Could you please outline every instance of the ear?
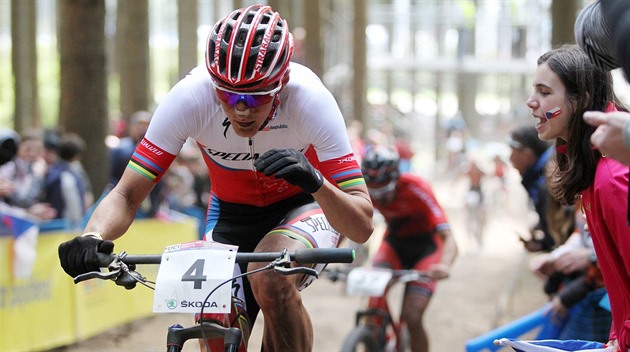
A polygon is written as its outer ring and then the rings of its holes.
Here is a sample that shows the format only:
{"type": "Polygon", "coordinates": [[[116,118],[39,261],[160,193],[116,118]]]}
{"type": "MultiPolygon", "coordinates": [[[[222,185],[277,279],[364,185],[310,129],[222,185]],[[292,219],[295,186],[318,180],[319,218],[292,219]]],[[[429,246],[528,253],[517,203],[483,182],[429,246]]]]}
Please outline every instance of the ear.
{"type": "Polygon", "coordinates": [[[589,92],[585,92],[586,98],[583,105],[585,105],[581,108],[585,109],[589,109],[587,108],[591,105],[592,99],[591,94],[589,92]]]}

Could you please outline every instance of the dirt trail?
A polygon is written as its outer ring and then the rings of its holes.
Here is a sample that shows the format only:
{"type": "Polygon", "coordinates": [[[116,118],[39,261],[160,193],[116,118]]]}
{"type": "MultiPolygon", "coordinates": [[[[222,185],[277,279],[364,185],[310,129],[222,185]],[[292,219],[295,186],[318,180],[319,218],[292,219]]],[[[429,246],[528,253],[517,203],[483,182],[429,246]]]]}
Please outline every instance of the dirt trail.
{"type": "MultiPolygon", "coordinates": [[[[436,194],[447,211],[460,247],[460,254],[449,279],[440,283],[426,314],[425,322],[431,341],[431,351],[464,351],[465,342],[490,330],[495,326],[512,320],[540,307],[545,302],[541,282],[532,275],[526,267],[531,255],[525,253],[516,235],[523,232],[527,225],[526,195],[518,183],[518,175],[511,174],[506,194],[495,200],[490,195],[489,218],[486,234],[486,242],[482,251],[477,250],[469,241],[463,224],[464,214],[462,202],[465,185],[460,182],[443,181],[434,185],[436,194]]],[[[315,331],[314,351],[327,352],[338,352],[343,338],[354,325],[354,312],[365,304],[365,298],[344,295],[342,283],[333,283],[323,277],[303,292],[305,304],[311,314],[315,331]]],[[[191,323],[190,315],[159,314],[113,330],[88,340],[62,349],[66,351],[122,350],[127,351],[162,351],[167,327],[176,321],[183,325],[191,323]]],[[[254,329],[250,346],[259,346],[261,326],[257,325],[254,329]]],[[[197,342],[189,342],[185,347],[185,351],[198,351],[197,342]]],[[[399,301],[395,296],[391,304],[396,307],[399,301]]],[[[250,351],[257,351],[259,347],[252,347],[250,351]]]]}

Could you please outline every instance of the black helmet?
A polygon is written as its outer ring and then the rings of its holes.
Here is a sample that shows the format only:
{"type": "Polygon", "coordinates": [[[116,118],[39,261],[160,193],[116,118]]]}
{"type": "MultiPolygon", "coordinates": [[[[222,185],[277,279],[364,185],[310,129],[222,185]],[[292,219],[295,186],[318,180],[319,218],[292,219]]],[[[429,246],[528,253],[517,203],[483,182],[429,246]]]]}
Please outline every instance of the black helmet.
{"type": "Polygon", "coordinates": [[[16,131],[6,128],[0,128],[0,165],[4,164],[12,159],[17,153],[18,147],[20,143],[20,138],[16,131]]]}
{"type": "Polygon", "coordinates": [[[361,164],[362,172],[365,180],[367,184],[387,183],[398,179],[400,175],[399,167],[400,161],[399,155],[394,148],[386,146],[374,146],[367,149],[361,164]]]}

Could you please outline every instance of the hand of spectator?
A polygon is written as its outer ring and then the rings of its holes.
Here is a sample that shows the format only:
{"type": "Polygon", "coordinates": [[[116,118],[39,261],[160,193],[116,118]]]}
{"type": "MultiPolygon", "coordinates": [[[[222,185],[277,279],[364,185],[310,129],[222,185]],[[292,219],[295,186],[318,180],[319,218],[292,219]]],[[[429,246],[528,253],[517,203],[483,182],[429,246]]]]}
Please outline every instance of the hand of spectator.
{"type": "Polygon", "coordinates": [[[12,195],[15,191],[15,187],[14,183],[9,180],[10,179],[0,178],[0,197],[4,197],[12,195]]]}
{"type": "Polygon", "coordinates": [[[630,113],[624,112],[613,112],[607,113],[595,111],[586,111],[583,116],[584,120],[589,124],[593,126],[598,126],[591,138],[591,143],[599,149],[604,154],[626,165],[630,165],[630,149],[624,143],[624,127],[626,123],[630,123],[630,113]]]}
{"type": "Polygon", "coordinates": [[[55,218],[57,214],[57,211],[47,203],[36,203],[27,209],[28,213],[36,217],[41,220],[50,220],[55,218]]]}
{"type": "Polygon", "coordinates": [[[613,347],[612,351],[609,352],[618,352],[619,350],[618,342],[615,338],[615,340],[611,340],[606,343],[606,346],[609,347],[613,347]]]}
{"type": "Polygon", "coordinates": [[[576,248],[562,254],[557,258],[553,262],[553,266],[555,270],[563,273],[564,274],[569,274],[574,272],[581,271],[586,269],[590,263],[590,251],[586,248],[576,248]]]}
{"type": "Polygon", "coordinates": [[[546,253],[535,256],[530,262],[530,270],[540,278],[545,280],[549,275],[555,271],[553,264],[554,260],[551,254],[546,253]]]}
{"type": "Polygon", "coordinates": [[[551,301],[551,306],[549,312],[551,315],[552,313],[552,319],[555,321],[560,321],[567,317],[568,313],[568,309],[563,305],[559,296],[560,295],[555,295],[551,301]]]}

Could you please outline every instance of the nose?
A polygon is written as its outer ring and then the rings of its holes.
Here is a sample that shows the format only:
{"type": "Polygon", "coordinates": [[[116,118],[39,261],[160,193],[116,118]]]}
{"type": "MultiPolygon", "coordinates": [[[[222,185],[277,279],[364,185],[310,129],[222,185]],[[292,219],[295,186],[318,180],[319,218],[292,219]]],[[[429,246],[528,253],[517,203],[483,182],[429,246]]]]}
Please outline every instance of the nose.
{"type": "Polygon", "coordinates": [[[539,106],[538,102],[534,99],[533,95],[529,97],[526,103],[529,108],[534,109],[538,107],[539,106]]]}
{"type": "Polygon", "coordinates": [[[242,100],[239,100],[234,107],[236,110],[240,111],[244,111],[248,109],[249,108],[247,104],[242,100]]]}

